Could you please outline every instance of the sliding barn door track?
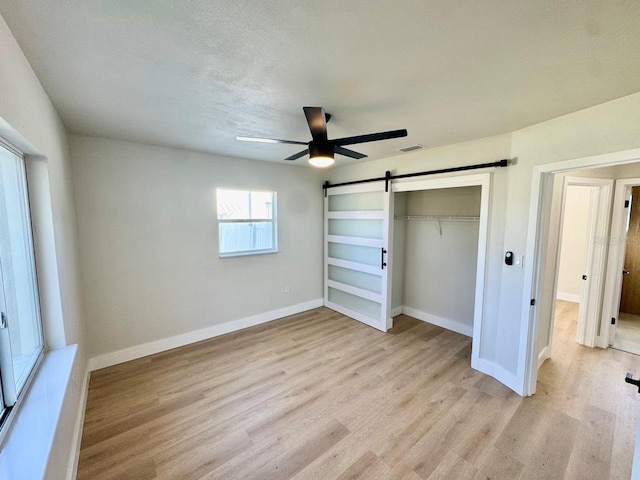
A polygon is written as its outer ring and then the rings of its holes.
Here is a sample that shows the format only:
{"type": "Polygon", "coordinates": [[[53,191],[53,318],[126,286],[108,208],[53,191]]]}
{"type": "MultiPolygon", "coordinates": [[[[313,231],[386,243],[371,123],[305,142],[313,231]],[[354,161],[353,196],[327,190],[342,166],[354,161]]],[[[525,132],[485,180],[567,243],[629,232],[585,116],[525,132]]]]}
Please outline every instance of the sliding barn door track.
{"type": "Polygon", "coordinates": [[[419,172],[395,175],[392,175],[390,171],[385,171],[385,175],[386,176],[332,184],[328,181],[324,182],[323,187],[326,198],[328,188],[367,183],[385,181],[385,192],[389,192],[389,182],[392,180],[398,179],[432,175],[464,171],[481,169],[485,168],[500,167],[500,168],[509,166],[509,159],[503,159],[498,161],[494,162],[455,167],[419,172]]]}

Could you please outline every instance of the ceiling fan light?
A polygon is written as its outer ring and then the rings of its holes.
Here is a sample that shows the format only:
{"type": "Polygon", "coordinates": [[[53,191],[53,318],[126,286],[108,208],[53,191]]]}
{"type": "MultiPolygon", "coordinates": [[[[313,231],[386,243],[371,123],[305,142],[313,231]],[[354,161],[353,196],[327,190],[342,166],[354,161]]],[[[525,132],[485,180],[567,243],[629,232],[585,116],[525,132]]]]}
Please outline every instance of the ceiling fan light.
{"type": "Polygon", "coordinates": [[[325,155],[317,155],[313,156],[310,156],[309,161],[308,159],[309,164],[315,167],[320,168],[326,168],[334,164],[335,160],[333,156],[325,155]]]}

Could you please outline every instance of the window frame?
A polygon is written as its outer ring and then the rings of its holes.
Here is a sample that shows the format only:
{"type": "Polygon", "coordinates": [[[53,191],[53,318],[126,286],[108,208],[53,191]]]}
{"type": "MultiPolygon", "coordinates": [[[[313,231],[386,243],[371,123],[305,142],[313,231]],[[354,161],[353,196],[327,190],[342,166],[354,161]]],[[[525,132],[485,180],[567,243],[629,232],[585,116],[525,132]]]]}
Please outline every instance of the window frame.
{"type": "Polygon", "coordinates": [[[278,230],[277,199],[277,192],[274,190],[218,187],[216,188],[215,201],[216,206],[215,211],[217,223],[218,239],[218,256],[221,258],[227,258],[256,255],[260,255],[278,253],[278,230]],[[219,192],[228,191],[243,192],[248,194],[257,193],[266,193],[271,194],[272,201],[271,204],[271,218],[253,218],[223,219],[219,218],[219,192]],[[221,244],[222,246],[220,226],[223,224],[253,224],[256,223],[271,223],[271,233],[272,247],[265,249],[237,250],[233,251],[221,252],[221,244]]]}
{"type": "MultiPolygon", "coordinates": [[[[0,406],[0,446],[2,446],[12,423],[21,405],[29,390],[47,349],[43,323],[40,296],[40,283],[38,277],[35,246],[33,231],[33,225],[26,160],[25,154],[0,137],[0,147],[17,157],[20,163],[22,190],[25,211],[27,218],[25,223],[28,246],[32,271],[32,277],[34,292],[35,309],[37,317],[37,331],[40,342],[39,348],[31,354],[29,362],[29,371],[20,379],[15,378],[13,370],[13,361],[9,338],[8,325],[3,327],[0,331],[0,348],[5,344],[9,345],[9,351],[0,351],[0,398],[2,402],[0,406]],[[8,378],[13,380],[13,385],[8,385],[8,381],[1,381],[8,378]]],[[[0,294],[4,296],[5,292],[1,291],[4,287],[1,277],[3,273],[0,269],[0,294]]],[[[4,312],[4,301],[0,311],[4,312]]]]}

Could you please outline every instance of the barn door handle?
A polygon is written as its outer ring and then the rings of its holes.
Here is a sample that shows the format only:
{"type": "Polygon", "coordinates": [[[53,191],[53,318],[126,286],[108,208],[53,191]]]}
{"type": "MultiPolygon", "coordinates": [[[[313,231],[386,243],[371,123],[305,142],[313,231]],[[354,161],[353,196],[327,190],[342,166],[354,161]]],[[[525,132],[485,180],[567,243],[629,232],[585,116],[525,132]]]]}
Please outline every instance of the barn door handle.
{"type": "Polygon", "coordinates": [[[384,261],[384,257],[387,252],[387,250],[383,248],[381,248],[381,269],[384,269],[387,265],[388,264],[384,261]]]}

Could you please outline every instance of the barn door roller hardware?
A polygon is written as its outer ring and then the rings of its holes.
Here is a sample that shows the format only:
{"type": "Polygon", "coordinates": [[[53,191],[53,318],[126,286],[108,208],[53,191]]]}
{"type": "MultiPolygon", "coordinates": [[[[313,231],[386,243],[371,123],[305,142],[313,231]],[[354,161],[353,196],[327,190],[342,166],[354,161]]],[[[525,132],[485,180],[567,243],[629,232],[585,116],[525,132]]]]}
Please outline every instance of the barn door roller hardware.
{"type": "Polygon", "coordinates": [[[328,181],[324,182],[323,187],[326,198],[328,188],[383,181],[385,182],[385,192],[389,192],[389,184],[391,180],[448,173],[472,170],[495,167],[505,167],[509,166],[509,159],[505,159],[494,162],[462,166],[428,171],[427,171],[396,175],[392,175],[390,171],[385,172],[385,176],[332,184],[328,181]]]}

